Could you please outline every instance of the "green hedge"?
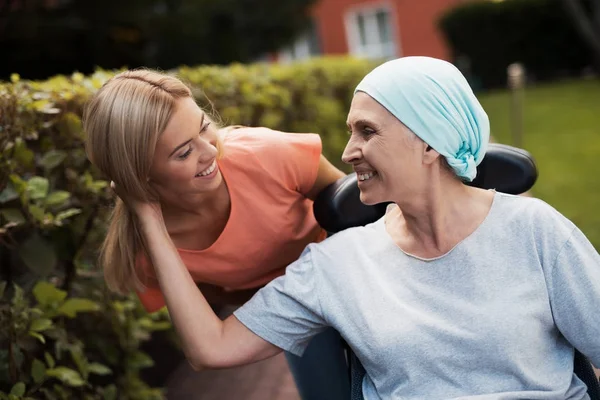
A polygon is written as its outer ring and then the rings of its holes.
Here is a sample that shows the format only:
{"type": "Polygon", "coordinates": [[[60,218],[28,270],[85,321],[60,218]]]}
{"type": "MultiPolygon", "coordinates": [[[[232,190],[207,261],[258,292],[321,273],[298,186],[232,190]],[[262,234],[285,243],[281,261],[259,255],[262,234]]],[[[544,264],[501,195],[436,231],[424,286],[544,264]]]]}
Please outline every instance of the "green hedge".
{"type": "Polygon", "coordinates": [[[476,85],[486,87],[502,86],[506,84],[506,67],[515,61],[523,63],[530,77],[537,80],[548,80],[560,77],[580,74],[583,68],[590,66],[593,61],[591,52],[581,39],[560,0],[507,0],[502,2],[482,1],[472,1],[452,9],[441,17],[439,25],[451,48],[456,62],[460,65],[465,58],[470,65],[470,77],[476,85]]]}
{"type": "MultiPolygon", "coordinates": [[[[80,119],[84,102],[115,72],[98,71],[89,77],[76,73],[69,77],[58,76],[43,82],[20,81],[18,75],[0,85],[0,282],[0,359],[0,399],[38,398],[43,399],[145,399],[162,397],[160,390],[151,388],[140,379],[140,370],[153,363],[140,348],[155,330],[171,329],[166,312],[147,316],[134,296],[118,297],[107,292],[95,263],[97,250],[104,234],[111,196],[107,183],[89,163],[83,149],[85,137],[80,119]]],[[[290,132],[318,132],[323,138],[325,153],[340,166],[339,159],[347,138],[345,120],[353,89],[361,78],[373,67],[372,63],[346,58],[327,58],[290,66],[268,65],[180,68],[175,72],[191,85],[199,103],[207,105],[211,102],[225,124],[262,125],[290,132]]]]}

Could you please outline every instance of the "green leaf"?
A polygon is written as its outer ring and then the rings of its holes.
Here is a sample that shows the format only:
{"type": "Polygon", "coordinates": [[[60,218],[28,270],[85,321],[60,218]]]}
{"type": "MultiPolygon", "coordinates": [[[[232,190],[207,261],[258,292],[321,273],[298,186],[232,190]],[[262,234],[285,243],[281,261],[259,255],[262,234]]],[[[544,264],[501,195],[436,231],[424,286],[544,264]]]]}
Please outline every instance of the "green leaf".
{"type": "Polygon", "coordinates": [[[107,375],[112,374],[112,370],[106,366],[102,364],[93,362],[95,363],[90,363],[88,367],[90,373],[93,373],[99,375],[107,375]]]}
{"type": "Polygon", "coordinates": [[[74,318],[78,312],[83,312],[96,311],[100,309],[100,306],[95,302],[91,300],[83,298],[69,298],[61,305],[57,311],[59,314],[64,315],[71,318],[74,318]]]}
{"type": "Polygon", "coordinates": [[[21,179],[21,177],[15,174],[11,174],[9,177],[10,181],[18,195],[19,195],[23,194],[26,190],[27,186],[27,182],[25,180],[21,179]]]}
{"type": "Polygon", "coordinates": [[[12,388],[10,392],[10,396],[11,395],[19,397],[23,396],[25,393],[26,387],[24,383],[22,382],[17,382],[12,388]]]}
{"type": "Polygon", "coordinates": [[[15,283],[13,283],[14,291],[12,302],[13,306],[20,308],[27,305],[26,303],[27,303],[25,299],[24,298],[24,292],[22,288],[15,283]]]}
{"type": "Polygon", "coordinates": [[[67,155],[66,151],[58,150],[51,150],[46,152],[43,157],[39,160],[40,165],[49,170],[50,170],[58,166],[63,162],[67,155]]]}
{"type": "Polygon", "coordinates": [[[83,210],[75,208],[71,208],[57,214],[55,218],[55,222],[59,224],[61,224],[63,220],[64,220],[72,216],[80,214],[83,210]]]}
{"type": "Polygon", "coordinates": [[[62,303],[67,296],[67,292],[58,289],[53,285],[49,283],[44,281],[39,281],[33,289],[34,296],[39,304],[43,306],[49,306],[58,303],[62,303]]]}
{"type": "Polygon", "coordinates": [[[150,356],[140,351],[138,351],[128,356],[127,360],[128,362],[128,367],[138,369],[153,366],[154,362],[150,356]]]}
{"type": "Polygon", "coordinates": [[[55,368],[49,369],[45,372],[47,376],[54,377],[60,380],[67,385],[73,387],[77,387],[85,385],[85,382],[82,378],[80,374],[76,371],[66,367],[60,366],[55,368]]]}
{"type": "Polygon", "coordinates": [[[0,203],[4,203],[17,199],[19,196],[18,192],[17,192],[14,187],[10,182],[0,193],[0,203]]]}
{"type": "Polygon", "coordinates": [[[42,334],[32,331],[29,331],[28,334],[29,335],[35,338],[41,342],[43,344],[45,344],[46,343],[45,338],[42,334]]]}
{"type": "Polygon", "coordinates": [[[45,400],[58,400],[58,398],[55,394],[55,393],[50,390],[51,389],[41,387],[39,390],[40,392],[44,394],[45,398],[45,400]]]}
{"type": "Polygon", "coordinates": [[[86,356],[83,351],[82,346],[78,345],[71,345],[68,349],[74,362],[78,369],[83,379],[87,381],[89,375],[88,364],[89,364],[86,356]]]}
{"type": "Polygon", "coordinates": [[[29,238],[22,243],[19,249],[19,255],[27,267],[33,272],[40,276],[46,276],[54,269],[57,263],[57,257],[54,249],[50,243],[39,235],[34,232],[29,238]]]}
{"type": "Polygon", "coordinates": [[[30,179],[27,182],[26,192],[28,193],[30,199],[39,199],[47,197],[49,186],[49,182],[46,178],[35,176],[30,179]]]}
{"type": "Polygon", "coordinates": [[[54,359],[50,353],[46,352],[44,354],[45,361],[49,368],[54,368],[55,364],[55,363],[54,359]]]}
{"type": "Polygon", "coordinates": [[[66,112],[62,117],[60,126],[62,134],[69,138],[76,138],[78,137],[82,139],[84,138],[82,122],[80,116],[73,112],[66,112]]]}
{"type": "Polygon", "coordinates": [[[32,365],[31,374],[33,379],[36,384],[38,384],[42,382],[46,374],[46,367],[43,362],[36,358],[36,359],[33,360],[32,365]]]}
{"type": "Polygon", "coordinates": [[[45,214],[44,210],[40,207],[36,205],[32,204],[30,204],[28,208],[28,209],[30,213],[36,220],[40,222],[44,220],[45,214]]]}
{"type": "Polygon", "coordinates": [[[54,191],[47,196],[45,200],[45,204],[48,206],[57,206],[61,205],[70,198],[71,194],[69,192],[65,191],[54,191]]]}
{"type": "Polygon", "coordinates": [[[27,146],[24,140],[18,137],[15,141],[15,146],[14,150],[13,157],[17,162],[21,166],[28,168],[31,166],[33,166],[34,154],[27,146]]]}
{"type": "Polygon", "coordinates": [[[21,224],[25,222],[26,220],[25,218],[19,209],[11,208],[7,208],[9,209],[2,209],[1,208],[0,213],[4,219],[8,222],[11,222],[17,224],[21,224]]]}
{"type": "Polygon", "coordinates": [[[53,323],[52,320],[45,318],[38,318],[40,319],[36,319],[31,323],[30,330],[36,332],[41,332],[48,329],[48,328],[52,327],[53,323]]]}

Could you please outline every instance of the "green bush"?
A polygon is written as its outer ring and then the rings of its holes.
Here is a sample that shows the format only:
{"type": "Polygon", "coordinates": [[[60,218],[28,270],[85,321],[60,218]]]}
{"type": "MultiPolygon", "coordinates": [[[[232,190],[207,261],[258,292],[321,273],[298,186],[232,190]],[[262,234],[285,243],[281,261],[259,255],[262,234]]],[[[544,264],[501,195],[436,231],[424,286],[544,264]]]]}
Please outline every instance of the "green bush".
{"type": "Polygon", "coordinates": [[[97,248],[102,238],[110,196],[107,185],[90,166],[83,150],[84,137],[80,119],[83,103],[108,75],[99,73],[89,79],[75,73],[71,78],[58,77],[46,82],[20,82],[15,75],[13,82],[0,85],[0,113],[2,117],[0,151],[0,269],[2,283],[0,303],[0,398],[71,399],[141,399],[162,397],[160,390],[151,388],[139,378],[139,370],[152,364],[152,360],[140,350],[141,343],[149,339],[154,330],[170,329],[165,311],[148,317],[133,297],[116,297],[105,291],[100,273],[94,268],[97,248]]]}
{"type": "Polygon", "coordinates": [[[579,36],[560,0],[507,0],[502,2],[480,1],[471,1],[450,10],[441,17],[439,26],[451,48],[455,60],[459,66],[467,60],[469,72],[465,71],[476,84],[486,87],[502,86],[506,84],[506,67],[514,62],[523,63],[530,78],[538,80],[547,80],[581,73],[582,69],[593,64],[592,53],[579,36]]]}
{"type": "MultiPolygon", "coordinates": [[[[81,116],[84,103],[114,72],[98,71],[89,77],[76,73],[69,77],[58,76],[43,82],[21,81],[15,74],[10,82],[0,83],[0,276],[3,281],[0,308],[0,367],[0,398],[83,399],[144,399],[161,397],[161,391],[150,387],[140,379],[140,370],[153,362],[140,348],[155,330],[171,330],[166,311],[147,316],[134,295],[122,297],[108,293],[95,265],[98,248],[102,240],[112,197],[106,182],[90,164],[85,155],[81,116]]],[[[291,132],[318,132],[323,139],[325,155],[338,164],[347,137],[345,120],[354,87],[373,66],[370,62],[345,58],[327,58],[289,66],[259,64],[250,66],[234,65],[227,67],[182,67],[174,72],[190,84],[199,103],[208,106],[212,104],[225,124],[264,126],[291,132]]]]}
{"type": "Polygon", "coordinates": [[[372,62],[343,57],[317,59],[293,65],[273,65],[269,64],[235,65],[226,68],[209,66],[196,68],[183,67],[176,71],[181,78],[196,88],[195,95],[201,105],[210,108],[207,97],[225,124],[238,124],[250,126],[264,126],[290,132],[315,132],[321,134],[325,155],[340,167],[344,167],[339,160],[347,139],[346,118],[354,88],[365,75],[375,66],[372,62]]]}

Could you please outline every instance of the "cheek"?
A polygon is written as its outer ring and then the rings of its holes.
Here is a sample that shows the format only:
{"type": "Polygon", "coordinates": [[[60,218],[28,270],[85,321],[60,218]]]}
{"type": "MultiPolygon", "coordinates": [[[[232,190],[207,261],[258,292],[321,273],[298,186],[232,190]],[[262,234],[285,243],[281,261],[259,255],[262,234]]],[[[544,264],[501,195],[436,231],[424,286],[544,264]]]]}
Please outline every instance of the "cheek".
{"type": "Polygon", "coordinates": [[[392,167],[395,162],[394,151],[389,149],[382,141],[374,138],[365,143],[363,150],[363,154],[368,163],[378,171],[384,171],[392,167]]]}
{"type": "Polygon", "coordinates": [[[163,167],[157,175],[157,181],[166,186],[168,186],[172,184],[190,180],[194,175],[196,173],[195,164],[188,159],[184,161],[173,161],[163,167]]]}

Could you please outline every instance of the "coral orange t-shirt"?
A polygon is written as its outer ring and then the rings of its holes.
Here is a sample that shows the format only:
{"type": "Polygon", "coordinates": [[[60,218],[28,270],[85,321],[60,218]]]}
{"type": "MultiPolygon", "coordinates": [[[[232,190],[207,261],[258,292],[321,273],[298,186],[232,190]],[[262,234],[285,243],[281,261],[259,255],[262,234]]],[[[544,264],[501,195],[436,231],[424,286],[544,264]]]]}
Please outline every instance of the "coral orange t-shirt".
{"type": "MultiPolygon", "coordinates": [[[[315,220],[312,208],[313,202],[303,194],[310,191],[316,180],[321,152],[321,140],[317,134],[284,133],[264,128],[243,128],[228,131],[223,137],[223,156],[218,162],[223,177],[227,184],[231,200],[231,207],[229,219],[221,235],[209,248],[199,251],[193,250],[177,249],[194,281],[216,285],[229,290],[237,290],[261,287],[285,272],[285,268],[299,257],[302,251],[309,243],[324,240],[326,233],[315,220]]],[[[152,267],[145,257],[140,257],[138,264],[140,276],[147,288],[137,293],[145,308],[151,312],[163,307],[165,302],[152,267]]]]}

